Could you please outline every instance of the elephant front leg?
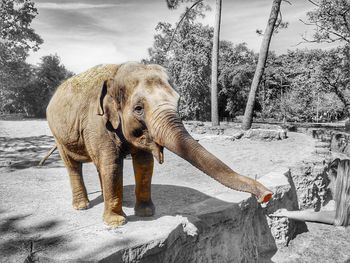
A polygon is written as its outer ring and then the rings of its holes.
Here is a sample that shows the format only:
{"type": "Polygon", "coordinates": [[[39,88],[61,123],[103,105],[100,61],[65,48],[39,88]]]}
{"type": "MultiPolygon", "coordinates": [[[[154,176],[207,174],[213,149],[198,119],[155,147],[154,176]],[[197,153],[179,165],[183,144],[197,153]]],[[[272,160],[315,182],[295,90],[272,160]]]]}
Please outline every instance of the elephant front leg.
{"type": "Polygon", "coordinates": [[[126,218],[124,213],[122,209],[123,187],[123,172],[122,174],[123,167],[123,163],[121,159],[117,163],[109,164],[105,164],[99,168],[101,177],[103,191],[104,205],[104,213],[103,217],[105,224],[113,228],[120,226],[126,223],[126,218]]]}
{"type": "Polygon", "coordinates": [[[132,154],[133,165],[135,176],[136,186],[135,188],[136,202],[134,210],[135,210],[135,215],[143,217],[150,216],[154,215],[155,211],[155,208],[151,198],[151,182],[153,171],[154,162],[153,155],[150,153],[142,151],[137,151],[132,154]]]}

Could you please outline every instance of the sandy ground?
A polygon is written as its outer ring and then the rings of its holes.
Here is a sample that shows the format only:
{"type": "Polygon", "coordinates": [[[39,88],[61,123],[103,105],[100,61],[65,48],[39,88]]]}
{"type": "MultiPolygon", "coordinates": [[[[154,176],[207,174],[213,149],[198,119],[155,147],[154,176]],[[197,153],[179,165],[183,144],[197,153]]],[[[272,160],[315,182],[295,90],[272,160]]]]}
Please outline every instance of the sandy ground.
{"type": "Polygon", "coordinates": [[[350,261],[350,228],[338,227],[323,224],[311,223],[306,223],[308,231],[298,235],[295,239],[290,242],[289,246],[281,249],[272,257],[272,262],[281,262],[290,263],[294,262],[303,263],[308,262],[312,263],[316,262],[321,263],[325,262],[330,263],[340,262],[349,263],[350,261]]]}
{"type": "MultiPolygon", "coordinates": [[[[73,211],[70,206],[70,194],[69,181],[64,167],[57,153],[52,156],[45,167],[36,167],[37,163],[54,143],[46,122],[38,120],[36,121],[0,121],[0,176],[1,180],[0,197],[0,218],[1,222],[0,231],[0,249],[10,254],[14,262],[22,258],[30,249],[30,241],[37,235],[46,235],[49,246],[55,247],[57,239],[48,233],[58,231],[59,222],[55,220],[57,213],[66,213],[70,216],[64,219],[70,222],[64,232],[72,231],[77,228],[75,217],[83,218],[89,216],[88,225],[92,217],[100,217],[96,220],[101,220],[103,206],[98,179],[95,168],[92,164],[84,165],[84,177],[93,209],[98,209],[97,213],[91,214],[91,209],[80,213],[73,211]],[[29,218],[34,218],[41,223],[34,226],[30,224],[29,218]],[[45,219],[40,218],[41,213],[47,215],[45,219]]],[[[306,135],[295,133],[289,133],[286,140],[269,142],[253,141],[245,139],[232,141],[222,136],[205,136],[194,135],[201,144],[235,170],[246,175],[259,177],[281,167],[289,167],[312,157],[315,141],[306,135]]],[[[157,211],[158,216],[162,215],[166,216],[188,203],[198,202],[211,196],[220,199],[220,195],[225,194],[225,202],[229,201],[231,197],[227,197],[227,189],[199,171],[183,160],[166,150],[164,165],[156,164],[153,178],[155,207],[161,207],[157,211]],[[177,202],[162,199],[161,191],[171,192],[177,202]],[[181,185],[174,188],[169,186],[170,181],[181,181],[181,185]],[[194,184],[196,189],[192,191],[194,184]]],[[[309,248],[319,244],[319,240],[330,236],[333,246],[329,246],[329,253],[335,253],[334,244],[338,244],[338,236],[345,240],[350,240],[350,230],[337,230],[333,232],[334,227],[330,226],[321,227],[310,225],[310,231],[296,238],[297,242],[292,241],[290,247],[280,251],[275,256],[277,262],[312,262],[314,256],[318,262],[336,262],[326,260],[330,257],[312,255],[309,248]],[[298,261],[301,256],[305,260],[298,261]]],[[[124,163],[124,210],[127,215],[132,217],[134,198],[132,193],[134,184],[131,160],[126,159],[124,163]]],[[[248,195],[232,191],[231,195],[233,199],[238,195],[248,195]]],[[[340,241],[341,245],[349,246],[350,252],[350,242],[344,242],[340,241]]],[[[323,253],[326,248],[321,246],[318,252],[323,253]]],[[[138,222],[132,222],[137,229],[138,222]]],[[[99,227],[95,231],[102,231],[99,227]]]]}

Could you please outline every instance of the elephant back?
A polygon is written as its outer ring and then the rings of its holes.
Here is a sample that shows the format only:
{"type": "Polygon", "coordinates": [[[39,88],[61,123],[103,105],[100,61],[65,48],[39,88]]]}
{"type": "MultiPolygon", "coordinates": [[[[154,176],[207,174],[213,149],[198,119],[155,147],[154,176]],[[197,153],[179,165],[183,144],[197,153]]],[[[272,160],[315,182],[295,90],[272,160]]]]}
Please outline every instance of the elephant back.
{"type": "Polygon", "coordinates": [[[104,81],[110,78],[114,78],[119,67],[118,65],[112,64],[106,64],[104,65],[99,65],[92,68],[84,72],[70,78],[60,85],[58,89],[64,91],[68,91],[72,92],[88,94],[90,95],[89,91],[93,92],[96,89],[100,90],[102,86],[104,81]]]}
{"type": "Polygon", "coordinates": [[[51,99],[47,108],[46,115],[51,130],[57,141],[59,141],[63,144],[75,142],[80,138],[80,129],[86,128],[89,113],[91,112],[94,116],[96,115],[97,103],[99,95],[103,86],[104,81],[115,76],[119,66],[111,64],[109,65],[102,65],[96,66],[82,73],[72,77],[67,80],[60,85],[51,99]]]}

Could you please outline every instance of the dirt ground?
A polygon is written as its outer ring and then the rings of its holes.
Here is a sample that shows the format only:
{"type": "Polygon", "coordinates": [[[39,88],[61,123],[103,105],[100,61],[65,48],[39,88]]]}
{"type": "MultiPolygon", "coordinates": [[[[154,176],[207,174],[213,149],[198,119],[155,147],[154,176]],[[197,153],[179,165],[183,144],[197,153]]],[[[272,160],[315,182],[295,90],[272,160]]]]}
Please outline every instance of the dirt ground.
{"type": "MultiPolygon", "coordinates": [[[[54,143],[46,122],[42,120],[32,120],[28,121],[0,121],[0,176],[1,184],[0,193],[1,215],[0,233],[19,242],[15,247],[10,248],[3,245],[6,240],[0,237],[0,251],[4,249],[13,249],[12,254],[22,253],[18,247],[23,245],[19,241],[26,241],[29,234],[25,229],[15,229],[16,221],[24,218],[13,218],[5,222],[6,216],[16,213],[18,209],[23,209],[26,214],[31,216],[40,213],[40,209],[52,209],[40,207],[39,199],[52,194],[47,192],[42,186],[54,184],[58,181],[63,182],[68,187],[54,193],[59,203],[63,200],[60,194],[69,195],[69,186],[68,179],[58,154],[54,153],[49,159],[45,167],[39,169],[36,165],[54,143]],[[47,172],[47,177],[42,176],[47,172]]],[[[193,135],[197,140],[211,152],[239,173],[253,177],[259,177],[281,167],[290,167],[311,158],[315,149],[315,142],[311,137],[297,133],[288,133],[288,139],[268,142],[243,139],[232,141],[224,136],[206,135],[193,135]]],[[[289,247],[283,248],[272,257],[273,262],[345,262],[340,260],[342,254],[350,253],[350,229],[314,224],[308,224],[309,231],[298,236],[290,243],[289,247]]],[[[170,177],[181,177],[185,174],[192,175],[181,179],[183,181],[182,185],[191,188],[194,184],[200,189],[202,185],[206,195],[218,196],[222,191],[217,182],[209,178],[175,155],[166,150],[165,155],[165,163],[161,165],[156,164],[155,169],[153,183],[157,185],[166,185],[170,177]]],[[[94,198],[96,204],[100,203],[99,188],[96,172],[93,164],[87,164],[84,168],[89,196],[94,198]]],[[[126,160],[124,164],[124,185],[133,185],[131,160],[126,160]]],[[[48,229],[55,226],[47,225],[48,229]]],[[[53,210],[52,214],[59,212],[53,210]]],[[[164,211],[157,211],[161,213],[167,213],[164,211]]],[[[38,233],[42,230],[38,228],[38,233]]]]}
{"type": "MultiPolygon", "coordinates": [[[[194,135],[194,139],[199,139],[199,142],[233,169],[242,174],[254,177],[259,177],[281,166],[288,167],[294,165],[298,162],[304,160],[310,156],[310,153],[314,151],[314,140],[306,136],[295,133],[290,133],[288,139],[279,141],[264,142],[244,139],[232,141],[226,136],[212,135],[208,134],[194,135]]],[[[35,166],[45,154],[50,149],[54,143],[51,133],[45,121],[39,120],[30,120],[26,121],[0,121],[0,169],[7,170],[23,169],[35,166]]],[[[60,161],[57,152],[48,161],[49,167],[62,165],[60,161]]],[[[165,155],[165,162],[164,166],[172,166],[172,160],[168,161],[165,155]]]]}

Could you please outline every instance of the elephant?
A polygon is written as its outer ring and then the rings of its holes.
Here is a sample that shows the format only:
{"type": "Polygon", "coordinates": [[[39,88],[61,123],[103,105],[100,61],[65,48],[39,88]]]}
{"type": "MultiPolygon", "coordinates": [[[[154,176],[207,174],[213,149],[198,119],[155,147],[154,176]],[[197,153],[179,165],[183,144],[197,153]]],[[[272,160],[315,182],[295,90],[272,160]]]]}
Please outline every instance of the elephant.
{"type": "Polygon", "coordinates": [[[152,216],[156,212],[151,196],[151,181],[153,172],[154,158],[160,163],[164,162],[163,151],[164,147],[187,161],[222,184],[232,189],[254,194],[260,202],[268,202],[272,196],[272,192],[256,180],[236,173],[225,164],[209,152],[195,140],[191,136],[185,128],[178,113],[179,94],[171,84],[166,70],[161,66],[154,64],[143,64],[135,62],[128,62],[120,65],[111,64],[96,66],[63,82],[56,90],[47,107],[47,121],[54,138],[61,157],[65,165],[69,175],[72,192],[72,206],[78,210],[88,208],[89,202],[82,175],[82,163],[93,162],[97,169],[104,202],[104,208],[103,219],[105,224],[113,228],[117,227],[126,223],[126,217],[122,209],[123,181],[123,159],[127,154],[131,154],[135,177],[135,187],[136,203],[134,209],[136,216],[152,216]]]}

